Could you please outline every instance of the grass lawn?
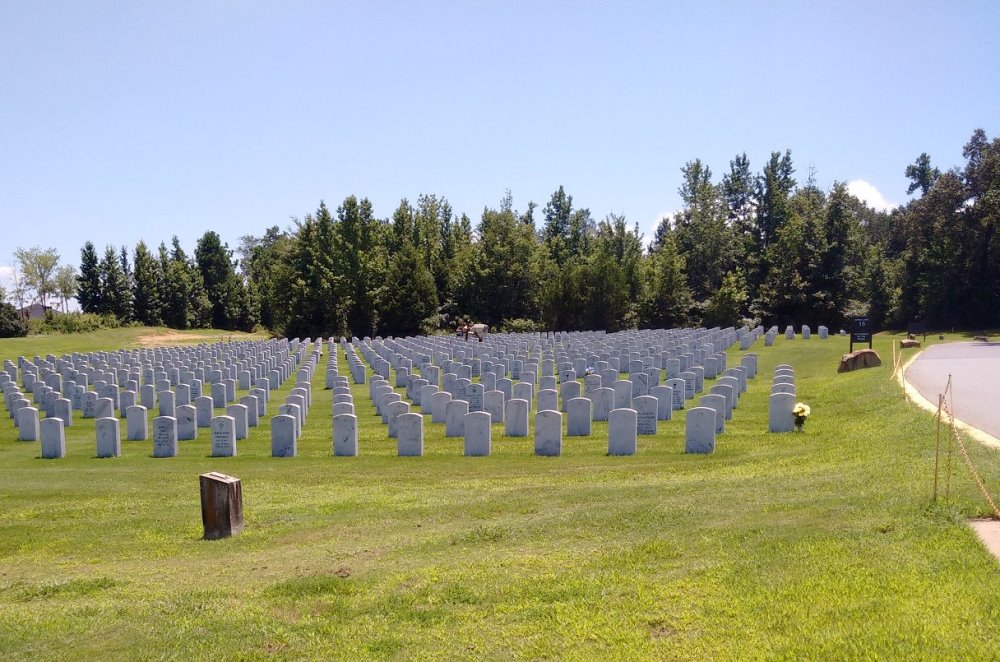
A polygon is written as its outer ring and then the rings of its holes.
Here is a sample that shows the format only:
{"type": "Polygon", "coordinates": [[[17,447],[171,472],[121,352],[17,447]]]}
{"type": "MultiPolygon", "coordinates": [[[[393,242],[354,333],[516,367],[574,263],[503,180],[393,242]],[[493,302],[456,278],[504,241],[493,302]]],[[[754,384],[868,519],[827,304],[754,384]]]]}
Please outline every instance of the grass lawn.
{"type": "MultiPolygon", "coordinates": [[[[462,440],[443,438],[443,425],[426,423],[425,457],[399,458],[367,399],[367,386],[352,386],[361,430],[360,458],[331,457],[331,396],[317,374],[309,418],[296,458],[272,459],[266,421],[239,443],[239,458],[210,459],[208,432],[181,444],[180,458],[152,459],[150,442],[123,442],[123,458],[94,460],[94,422],[78,416],[67,432],[67,459],[40,460],[38,443],[17,442],[11,421],[0,417],[0,658],[117,659],[177,658],[604,659],[995,659],[1000,658],[1000,568],[964,523],[965,518],[988,510],[956,454],[949,502],[931,503],[935,425],[932,417],[906,402],[890,375],[893,336],[881,334],[874,340],[884,366],[841,376],[835,370],[847,338],[757,342],[760,368],[711,457],[683,455],[683,411],[661,426],[657,437],[641,437],[636,457],[607,457],[606,424],[595,423],[592,438],[565,438],[562,458],[534,458],[532,439],[504,439],[502,425],[494,426],[491,458],[462,458],[462,440]],[[247,530],[237,538],[208,542],[201,539],[198,474],[214,469],[242,478],[247,530]],[[767,400],[773,367],[782,362],[795,366],[799,399],[812,405],[812,415],[803,434],[767,435],[767,400]]],[[[96,334],[0,341],[0,359],[137,345],[142,328],[96,334]]],[[[992,490],[1000,484],[996,452],[973,445],[972,456],[992,490]]],[[[287,383],[268,406],[271,416],[291,385],[287,383]]]]}

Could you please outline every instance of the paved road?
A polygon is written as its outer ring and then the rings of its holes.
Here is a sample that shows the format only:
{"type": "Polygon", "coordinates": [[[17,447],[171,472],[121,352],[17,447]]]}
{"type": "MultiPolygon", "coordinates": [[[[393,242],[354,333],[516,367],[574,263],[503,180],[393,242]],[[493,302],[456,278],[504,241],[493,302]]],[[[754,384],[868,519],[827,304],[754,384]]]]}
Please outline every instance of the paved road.
{"type": "Polygon", "coordinates": [[[949,343],[927,347],[905,373],[906,380],[917,389],[924,398],[936,405],[938,396],[944,389],[950,374],[952,378],[953,395],[953,410],[956,418],[995,437],[1000,438],[1000,343],[949,343]]]}

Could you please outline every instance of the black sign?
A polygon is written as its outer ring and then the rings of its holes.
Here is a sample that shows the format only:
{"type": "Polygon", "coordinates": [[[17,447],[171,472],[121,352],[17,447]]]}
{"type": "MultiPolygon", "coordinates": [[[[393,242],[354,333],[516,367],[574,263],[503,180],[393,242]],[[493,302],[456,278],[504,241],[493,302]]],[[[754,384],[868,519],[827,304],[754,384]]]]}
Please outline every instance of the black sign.
{"type": "Polygon", "coordinates": [[[870,349],[872,346],[872,338],[870,318],[854,318],[851,324],[850,343],[851,347],[850,351],[853,351],[853,343],[867,343],[870,349]]]}

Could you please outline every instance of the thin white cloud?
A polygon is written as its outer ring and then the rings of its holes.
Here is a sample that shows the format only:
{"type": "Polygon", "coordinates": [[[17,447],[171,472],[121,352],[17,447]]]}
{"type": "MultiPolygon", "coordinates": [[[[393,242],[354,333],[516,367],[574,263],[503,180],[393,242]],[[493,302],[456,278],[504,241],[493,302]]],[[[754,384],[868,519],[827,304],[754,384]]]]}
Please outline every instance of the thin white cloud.
{"type": "Polygon", "coordinates": [[[887,200],[883,195],[873,184],[861,179],[857,179],[849,182],[847,185],[848,192],[866,203],[871,207],[880,211],[888,211],[894,208],[898,205],[887,200]]]}

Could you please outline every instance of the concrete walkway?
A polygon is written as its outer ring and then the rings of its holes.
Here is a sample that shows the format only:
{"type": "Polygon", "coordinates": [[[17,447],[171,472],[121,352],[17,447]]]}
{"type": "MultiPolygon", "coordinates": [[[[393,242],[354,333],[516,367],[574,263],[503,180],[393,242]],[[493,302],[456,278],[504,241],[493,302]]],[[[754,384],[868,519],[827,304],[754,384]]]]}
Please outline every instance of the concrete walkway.
{"type": "Polygon", "coordinates": [[[905,371],[905,380],[918,391],[920,395],[936,407],[939,395],[943,391],[951,374],[953,394],[952,407],[955,417],[968,425],[983,431],[995,438],[1000,438],[1000,343],[965,342],[934,345],[925,349],[905,371]]]}

